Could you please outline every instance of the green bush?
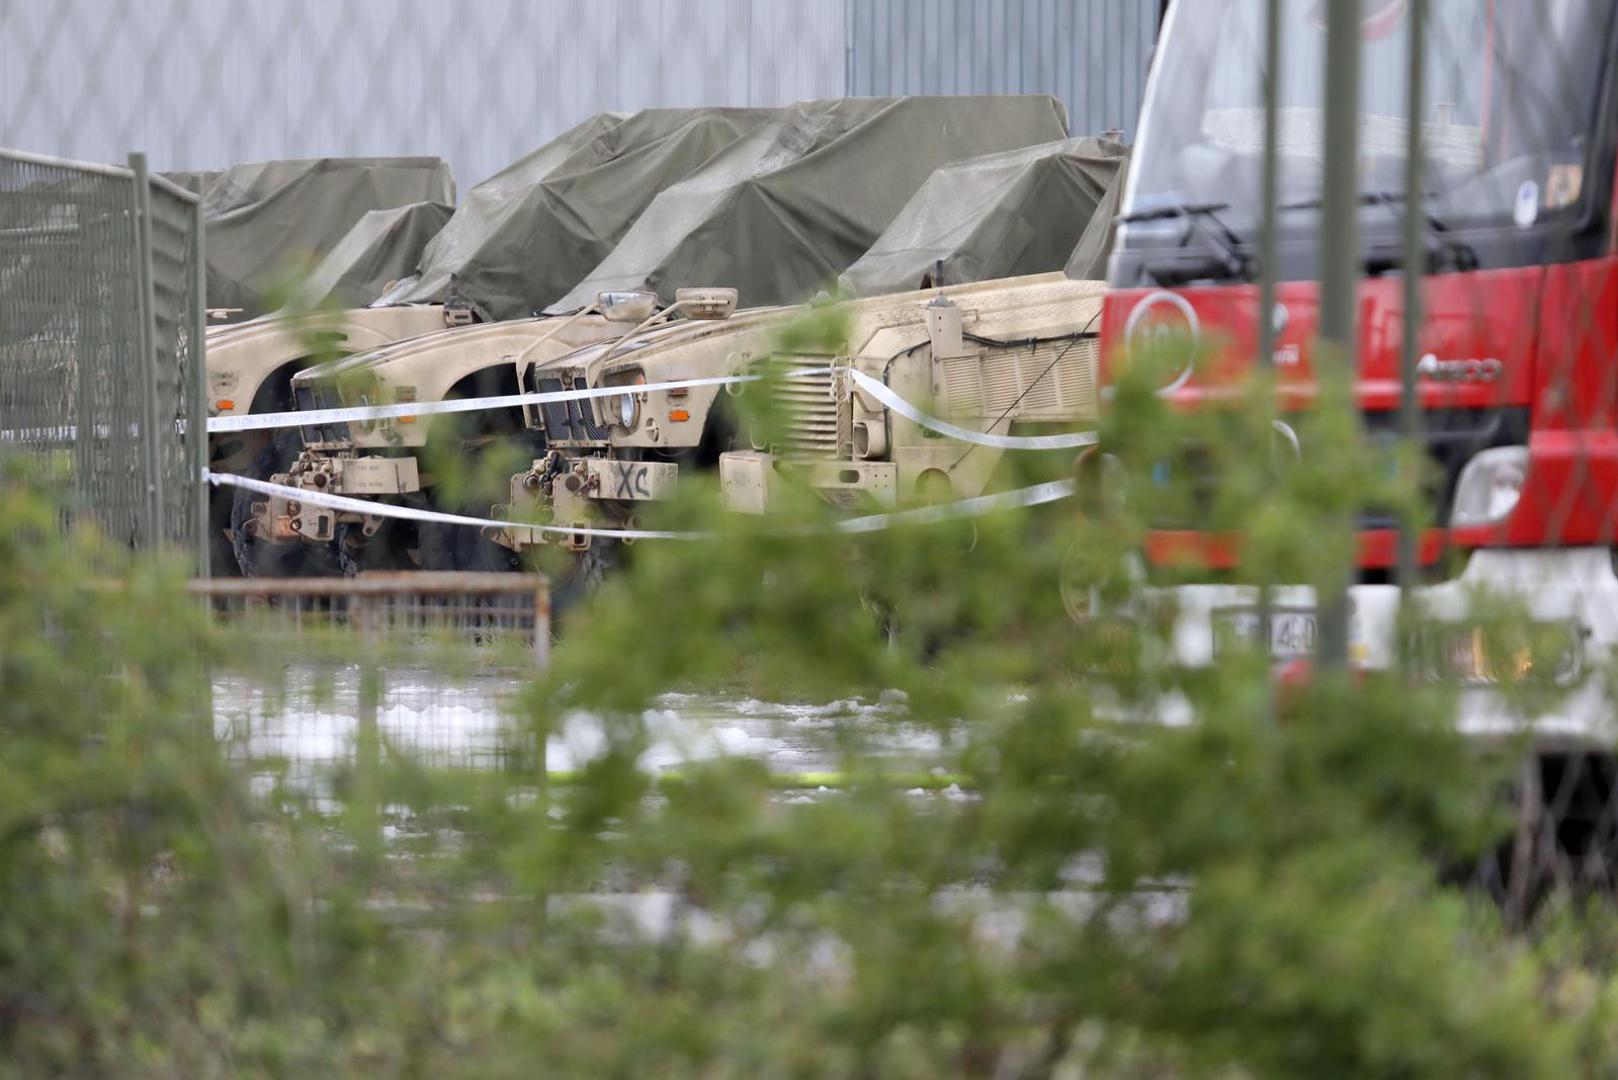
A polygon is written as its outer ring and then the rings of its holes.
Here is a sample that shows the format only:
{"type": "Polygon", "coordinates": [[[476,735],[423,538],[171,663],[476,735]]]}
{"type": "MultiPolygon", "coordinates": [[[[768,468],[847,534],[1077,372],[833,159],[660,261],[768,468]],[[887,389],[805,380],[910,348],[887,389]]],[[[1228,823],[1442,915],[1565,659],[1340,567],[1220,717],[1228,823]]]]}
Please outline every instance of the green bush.
{"type": "Polygon", "coordinates": [[[832,516],[806,497],[769,521],[734,521],[698,483],[657,524],[718,532],[712,542],[645,544],[569,628],[550,671],[522,694],[508,763],[497,771],[431,769],[390,754],[374,787],[337,784],[349,812],[333,813],[288,783],[257,792],[211,731],[207,684],[215,664],[254,656],[253,642],[220,637],[160,562],[93,588],[78,572],[93,537],[57,538],[50,508],[15,483],[0,493],[0,1037],[9,1075],[1369,1076],[1605,1076],[1618,1066],[1610,921],[1599,907],[1553,906],[1531,935],[1509,933],[1495,905],[1449,878],[1503,835],[1501,788],[1516,751],[1488,755],[1453,730],[1453,689],[1414,677],[1321,678],[1277,695],[1266,661],[1238,648],[1202,672],[1171,664],[1163,637],[1173,612],[1151,602],[1129,560],[1149,516],[1190,510],[1251,527],[1245,580],[1323,582],[1342,568],[1352,507],[1398,496],[1364,480],[1390,474],[1322,413],[1323,464],[1278,475],[1268,467],[1263,386],[1249,408],[1170,425],[1142,366],[1119,394],[1105,436],[1126,462],[1129,497],[1107,514],[1082,520],[1071,505],[855,536],[827,530],[832,516]],[[868,703],[793,733],[837,760],[838,790],[790,798],[759,762],[719,758],[659,778],[643,767],[654,699],[670,689],[868,703]],[[1150,482],[1148,466],[1192,425],[1222,463],[1217,498],[1150,482]],[[544,783],[534,746],[583,710],[605,733],[601,751],[565,783],[544,783]],[[936,783],[882,748],[888,735],[929,742],[936,783]],[[1062,598],[1064,581],[1105,601],[1076,624],[1062,598]],[[1150,722],[1167,696],[1184,700],[1193,724],[1150,722]],[[379,842],[374,798],[384,798],[394,828],[379,842]]]}

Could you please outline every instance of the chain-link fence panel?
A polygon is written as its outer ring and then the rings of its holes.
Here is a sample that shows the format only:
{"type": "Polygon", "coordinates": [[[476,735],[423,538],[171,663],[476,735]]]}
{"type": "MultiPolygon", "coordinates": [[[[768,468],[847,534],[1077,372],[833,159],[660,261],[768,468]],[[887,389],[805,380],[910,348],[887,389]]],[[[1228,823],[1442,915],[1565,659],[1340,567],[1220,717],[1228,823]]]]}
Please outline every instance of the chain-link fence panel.
{"type": "Polygon", "coordinates": [[[196,440],[186,434],[202,430],[193,359],[201,315],[197,264],[201,238],[195,198],[132,169],[81,165],[0,150],[0,444],[61,496],[67,517],[95,519],[115,550],[198,543],[196,440]]]}
{"type": "Polygon", "coordinates": [[[200,553],[206,544],[205,493],[195,481],[205,464],[206,433],[189,425],[207,415],[203,399],[205,376],[204,224],[196,197],[156,176],[150,182],[148,209],[151,226],[150,254],[153,307],[155,401],[159,405],[158,430],[178,430],[183,437],[155,439],[159,531],[162,538],[178,546],[194,545],[200,553]]]}

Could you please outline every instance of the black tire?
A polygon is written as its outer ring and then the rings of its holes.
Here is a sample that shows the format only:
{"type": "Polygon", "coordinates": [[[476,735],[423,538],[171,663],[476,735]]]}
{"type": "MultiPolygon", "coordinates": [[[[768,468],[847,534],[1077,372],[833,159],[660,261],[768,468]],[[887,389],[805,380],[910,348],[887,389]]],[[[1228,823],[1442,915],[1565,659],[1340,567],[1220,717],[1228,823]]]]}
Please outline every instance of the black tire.
{"type": "Polygon", "coordinates": [[[551,610],[553,619],[559,622],[590,599],[599,589],[601,585],[621,564],[624,549],[617,541],[597,538],[585,552],[568,554],[569,565],[551,573],[551,610]]]}
{"type": "Polygon", "coordinates": [[[207,492],[209,503],[209,573],[213,579],[241,577],[233,535],[234,524],[233,519],[235,489],[224,487],[210,487],[207,492]]]}
{"type": "Polygon", "coordinates": [[[525,569],[522,557],[509,549],[490,541],[476,527],[435,522],[422,522],[417,526],[418,550],[422,569],[432,571],[483,572],[515,572],[525,569]]]}

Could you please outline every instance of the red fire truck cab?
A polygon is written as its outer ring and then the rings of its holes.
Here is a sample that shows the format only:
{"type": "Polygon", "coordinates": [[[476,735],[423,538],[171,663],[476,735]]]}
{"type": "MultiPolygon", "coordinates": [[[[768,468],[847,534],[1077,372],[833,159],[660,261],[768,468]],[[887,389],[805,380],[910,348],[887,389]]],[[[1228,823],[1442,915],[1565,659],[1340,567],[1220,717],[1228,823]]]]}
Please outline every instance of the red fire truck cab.
{"type": "MultiPolygon", "coordinates": [[[[1417,213],[1427,248],[1418,352],[1418,392],[1436,502],[1417,554],[1428,575],[1422,598],[1440,617],[1461,617],[1476,586],[1521,599],[1533,619],[1569,625],[1582,660],[1612,658],[1618,642],[1618,584],[1612,555],[1618,524],[1618,100],[1618,2],[1611,0],[1430,0],[1425,70],[1425,187],[1417,206],[1404,197],[1408,12],[1402,0],[1365,0],[1359,133],[1361,279],[1356,303],[1359,347],[1354,391],[1366,431],[1395,433],[1401,400],[1403,215],[1417,213]]],[[[1113,371],[1147,335],[1170,330],[1197,338],[1217,358],[1166,380],[1160,393],[1183,409],[1216,408],[1222,396],[1211,375],[1268,364],[1280,389],[1282,418],[1315,402],[1325,33],[1319,0],[1284,0],[1278,106],[1277,303],[1270,313],[1258,310],[1264,123],[1264,6],[1252,0],[1199,0],[1171,6],[1149,85],[1109,276],[1102,352],[1113,371]],[[1261,318],[1273,320],[1275,354],[1259,359],[1261,318]]],[[[1399,593],[1391,581],[1398,546],[1395,522],[1366,514],[1359,523],[1359,581],[1351,590],[1350,660],[1369,669],[1391,664],[1399,593]]],[[[1218,620],[1242,619],[1256,601],[1250,589],[1219,583],[1211,572],[1208,584],[1176,587],[1179,658],[1195,664],[1212,656],[1218,620]]],[[[1226,568],[1240,543],[1178,524],[1149,533],[1145,561],[1226,568]]],[[[1278,662],[1296,660],[1313,640],[1314,595],[1302,588],[1279,590],[1271,644],[1278,662]]],[[[1578,738],[1611,737],[1612,703],[1594,686],[1540,721],[1540,731],[1578,738]]],[[[1480,677],[1462,720],[1479,731],[1510,722],[1480,677]]]]}

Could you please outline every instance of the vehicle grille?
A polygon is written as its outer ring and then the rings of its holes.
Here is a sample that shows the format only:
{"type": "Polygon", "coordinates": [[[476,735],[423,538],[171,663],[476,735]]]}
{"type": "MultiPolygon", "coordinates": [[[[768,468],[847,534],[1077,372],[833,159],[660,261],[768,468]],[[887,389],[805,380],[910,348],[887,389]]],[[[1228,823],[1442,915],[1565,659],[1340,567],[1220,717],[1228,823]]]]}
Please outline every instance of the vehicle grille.
{"type": "Polygon", "coordinates": [[[784,428],[781,444],[773,449],[785,458],[829,458],[848,457],[851,453],[848,408],[833,397],[834,363],[831,358],[791,356],[775,358],[759,366],[760,373],[773,372],[781,376],[774,389],[784,428]]]}
{"type": "MultiPolygon", "coordinates": [[[[334,384],[316,383],[296,388],[296,403],[299,410],[306,411],[344,407],[338,389],[334,384]]],[[[352,437],[349,425],[345,421],[340,423],[304,426],[300,429],[305,445],[324,444],[345,444],[351,442],[352,437]]]]}
{"type": "Polygon", "coordinates": [[[1097,410],[1096,371],[1099,344],[1091,339],[1044,342],[1035,348],[997,349],[982,354],[940,360],[940,399],[952,416],[1005,418],[1034,422],[1065,422],[1096,417],[1097,410]]]}
{"type": "MultiPolygon", "coordinates": [[[[601,443],[608,441],[610,429],[599,422],[595,408],[595,398],[545,404],[539,405],[548,441],[560,443],[576,442],[601,443]]],[[[539,393],[560,393],[566,385],[560,375],[537,378],[536,385],[539,393]]],[[[589,387],[583,374],[574,374],[572,389],[583,390],[589,387]]]]}

